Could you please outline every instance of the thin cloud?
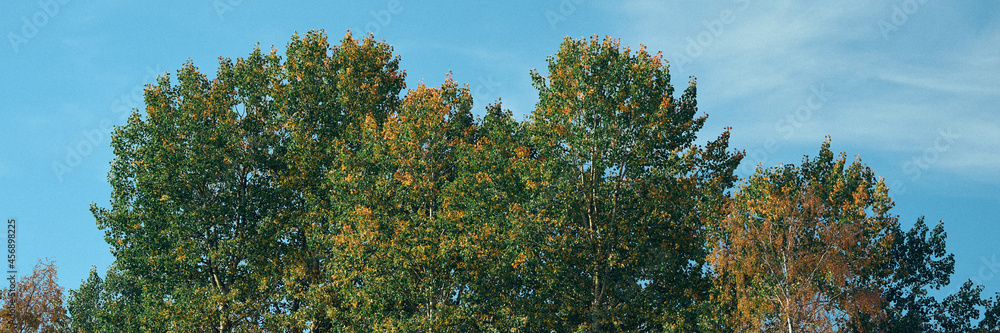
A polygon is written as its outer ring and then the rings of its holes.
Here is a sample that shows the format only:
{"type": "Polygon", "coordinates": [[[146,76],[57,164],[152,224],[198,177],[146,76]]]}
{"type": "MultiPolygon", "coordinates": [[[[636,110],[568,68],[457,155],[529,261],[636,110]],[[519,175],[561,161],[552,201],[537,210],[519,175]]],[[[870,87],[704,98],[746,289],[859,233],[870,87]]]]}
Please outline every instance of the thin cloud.
{"type": "Polygon", "coordinates": [[[958,20],[962,12],[954,9],[941,11],[948,17],[934,17],[928,3],[889,35],[883,35],[878,23],[892,19],[894,7],[892,2],[805,3],[789,1],[770,3],[747,1],[734,3],[696,12],[703,19],[685,20],[685,24],[699,24],[693,30],[650,15],[653,10],[634,1],[620,8],[632,28],[623,30],[641,32],[629,39],[648,41],[651,49],[684,56],[692,36],[697,39],[698,30],[710,30],[705,22],[717,20],[724,11],[732,17],[720,33],[703,39],[701,53],[682,67],[686,75],[694,74],[699,77],[702,107],[722,108],[722,112],[707,110],[734,120],[734,142],[750,143],[752,147],[772,138],[787,146],[796,146],[821,140],[816,137],[831,134],[836,141],[890,155],[919,154],[935,141],[938,132],[951,128],[961,130],[965,143],[952,147],[948,159],[935,165],[966,175],[980,175],[1000,169],[1000,159],[992,153],[1000,150],[1000,119],[983,115],[1000,111],[1000,78],[996,71],[1000,66],[996,45],[1000,45],[1000,31],[995,24],[972,31],[962,25],[954,30],[950,49],[928,49],[916,34],[928,25],[958,20]],[[806,101],[810,86],[824,86],[834,94],[821,108],[810,112],[799,111],[800,122],[790,129],[783,119],[796,119],[796,113],[806,101]],[[690,34],[679,38],[644,32],[651,31],[685,31],[690,34]]]}

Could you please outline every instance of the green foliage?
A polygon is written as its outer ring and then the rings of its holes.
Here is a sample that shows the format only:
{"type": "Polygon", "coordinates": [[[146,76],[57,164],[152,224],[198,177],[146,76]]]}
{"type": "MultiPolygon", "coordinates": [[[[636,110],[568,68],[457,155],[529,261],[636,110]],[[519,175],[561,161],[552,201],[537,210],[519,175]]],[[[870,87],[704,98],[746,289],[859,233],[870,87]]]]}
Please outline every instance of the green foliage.
{"type": "Polygon", "coordinates": [[[940,302],[928,294],[932,291],[947,286],[954,271],[954,259],[952,254],[948,254],[945,249],[945,234],[943,224],[939,223],[933,230],[929,230],[922,216],[909,231],[894,230],[895,240],[890,253],[890,260],[885,263],[885,271],[887,275],[883,280],[884,289],[883,294],[885,316],[874,323],[873,330],[883,332],[992,332],[997,330],[1000,307],[996,298],[985,299],[981,298],[982,286],[974,286],[971,281],[966,281],[955,294],[945,296],[940,302]]]}
{"type": "Polygon", "coordinates": [[[147,108],[145,118],[134,112],[126,126],[117,128],[112,142],[116,155],[110,177],[113,189],[111,209],[93,207],[99,226],[105,231],[118,265],[138,278],[147,301],[156,308],[145,321],[164,321],[174,323],[170,330],[194,331],[212,328],[225,332],[236,327],[255,326],[275,293],[268,275],[260,274],[271,256],[276,256],[273,235],[274,217],[282,207],[282,200],[275,200],[273,139],[266,133],[274,118],[263,109],[239,105],[237,92],[227,82],[229,66],[223,61],[219,79],[210,81],[190,63],[178,72],[178,84],[173,86],[169,76],[160,77],[158,85],[146,89],[147,108]]]}
{"type": "Polygon", "coordinates": [[[70,291],[67,301],[67,309],[71,317],[71,326],[79,331],[88,332],[107,332],[102,329],[106,324],[102,318],[106,308],[101,299],[103,292],[103,282],[97,273],[96,269],[91,269],[88,279],[83,282],[79,289],[70,291]]]}
{"type": "Polygon", "coordinates": [[[476,124],[471,113],[472,100],[468,90],[448,80],[439,88],[418,87],[407,94],[397,110],[391,110],[382,122],[367,114],[351,144],[338,143],[329,152],[335,159],[322,183],[328,197],[308,203],[309,210],[324,218],[309,234],[309,240],[327,251],[321,258],[321,268],[330,278],[314,295],[315,307],[328,315],[333,325],[361,331],[416,331],[439,330],[468,331],[503,330],[523,324],[500,294],[509,290],[515,256],[504,251],[518,246],[508,241],[511,233],[524,232],[513,227],[511,219],[517,216],[518,179],[511,167],[526,156],[515,153],[518,140],[514,132],[519,126],[496,104],[481,124],[476,124]]]}
{"type": "Polygon", "coordinates": [[[381,118],[393,109],[403,79],[389,48],[369,38],[362,43],[347,35],[340,47],[330,48],[323,34],[312,32],[290,42],[284,63],[274,50],[264,55],[258,48],[247,59],[221,59],[217,79],[210,80],[189,63],[178,72],[176,85],[166,75],[147,89],[145,117],[136,111],[125,126],[117,129],[112,144],[117,155],[109,178],[113,189],[112,208],[92,208],[100,226],[106,233],[120,268],[133,274],[141,284],[143,304],[149,303],[146,321],[169,322],[168,330],[254,331],[264,329],[312,329],[317,332],[330,324],[324,314],[311,311],[312,289],[326,279],[318,263],[329,249],[316,248],[310,237],[313,229],[324,229],[323,216],[317,217],[310,204],[327,196],[321,186],[325,173],[338,158],[328,152],[335,146],[357,144],[355,137],[365,116],[381,118]]]}
{"type": "Polygon", "coordinates": [[[369,126],[380,127],[387,117],[398,109],[398,95],[403,86],[404,73],[398,69],[398,57],[392,56],[392,48],[369,37],[360,42],[347,34],[339,46],[329,46],[323,33],[310,32],[303,38],[294,37],[288,48],[288,58],[282,65],[283,71],[280,89],[271,93],[281,121],[280,132],[284,133],[280,147],[284,168],[277,173],[279,187],[288,199],[275,237],[283,248],[282,255],[273,260],[279,263],[280,278],[284,286],[282,295],[288,307],[278,311],[277,321],[282,329],[299,330],[308,329],[314,332],[330,331],[342,313],[334,310],[347,305],[331,291],[333,272],[327,271],[326,261],[333,260],[336,249],[326,246],[326,239],[340,229],[329,212],[332,206],[330,194],[339,190],[328,186],[325,180],[335,172],[351,165],[352,156],[365,142],[365,128],[369,126]]]}
{"type": "Polygon", "coordinates": [[[954,262],[945,252],[941,225],[929,234],[922,221],[905,233],[888,211],[892,204],[884,184],[859,162],[848,164],[843,155],[835,159],[827,141],[817,158],[796,166],[762,169],[731,194],[741,153],[730,150],[728,129],[702,145],[695,144],[707,118],[698,114],[695,80],[677,97],[662,55],[632,50],[609,38],[567,39],[549,61],[547,74],[531,73],[540,100],[528,120],[518,121],[497,102],[487,107],[482,118],[474,117],[470,90],[448,78],[438,87],[419,86],[403,94],[405,74],[390,46],[371,37],[355,40],[349,33],[333,46],[322,31],[293,36],[284,56],[256,49],[246,58],[220,60],[216,78],[209,78],[190,63],[145,90],[146,107],[114,132],[110,207],[91,206],[117,260],[102,280],[95,270],[68,299],[73,329],[84,332],[474,332],[733,331],[785,329],[791,321],[802,328],[837,328],[863,331],[988,330],[996,327],[1000,307],[971,284],[938,303],[925,292],[947,284],[954,262]]]}
{"type": "Polygon", "coordinates": [[[112,266],[107,272],[105,279],[101,279],[96,270],[92,269],[88,277],[77,290],[71,290],[67,302],[67,308],[71,318],[71,326],[74,331],[99,333],[104,332],[129,332],[162,331],[164,327],[162,321],[144,321],[155,316],[141,313],[147,309],[143,305],[142,293],[135,278],[130,277],[125,273],[112,266]]]}
{"type": "Polygon", "coordinates": [[[943,225],[939,223],[931,232],[921,217],[911,230],[905,232],[897,228],[894,232],[894,242],[885,269],[888,274],[885,282],[883,295],[887,316],[877,329],[886,332],[930,331],[934,314],[938,307],[937,302],[927,294],[931,289],[936,290],[949,284],[950,276],[954,271],[954,257],[945,251],[945,235],[943,225]]]}
{"type": "Polygon", "coordinates": [[[723,194],[735,178],[731,176],[742,155],[727,153],[728,131],[703,148],[693,144],[707,117],[697,115],[695,81],[676,99],[667,69],[659,55],[650,55],[642,49],[634,53],[614,40],[594,38],[590,40],[566,40],[555,57],[549,59],[548,77],[532,72],[535,87],[539,90],[539,103],[528,124],[530,141],[539,156],[528,177],[534,188],[529,209],[540,232],[534,252],[533,324],[545,330],[626,331],[655,331],[694,324],[691,310],[704,296],[709,285],[704,278],[704,222],[698,212],[723,194]]]}

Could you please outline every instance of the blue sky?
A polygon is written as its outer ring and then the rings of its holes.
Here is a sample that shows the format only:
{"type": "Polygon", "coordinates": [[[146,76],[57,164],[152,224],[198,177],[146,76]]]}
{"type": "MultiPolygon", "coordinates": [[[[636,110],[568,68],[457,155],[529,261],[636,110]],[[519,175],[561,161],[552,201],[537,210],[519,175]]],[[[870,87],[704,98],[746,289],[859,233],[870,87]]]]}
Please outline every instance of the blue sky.
{"type": "Polygon", "coordinates": [[[91,203],[108,206],[110,190],[106,177],[112,157],[109,126],[122,124],[128,109],[142,107],[141,88],[163,72],[175,72],[189,58],[206,73],[214,73],[218,57],[245,57],[256,44],[283,50],[293,33],[324,28],[335,42],[348,30],[372,34],[392,45],[407,73],[407,86],[440,84],[448,72],[473,90],[477,114],[498,98],[520,118],[530,113],[538,97],[528,77],[531,69],[545,70],[546,57],[555,53],[563,37],[613,36],[631,47],[664,52],[679,91],[692,75],[698,78],[700,111],[710,114],[702,138],[714,137],[726,127],[732,127],[732,146],[749,154],[739,175],[747,176],[757,164],[799,163],[803,155],[815,155],[826,135],[832,136],[833,149],[857,155],[887,181],[903,225],[908,225],[924,214],[930,224],[945,220],[949,250],[957,255],[955,283],[970,279],[987,286],[989,294],[1000,290],[1000,129],[1000,1],[949,2],[936,0],[807,2],[740,0],[705,2],[552,0],[529,2],[439,1],[432,4],[394,1],[278,2],[259,3],[233,0],[160,2],[43,0],[6,3],[0,12],[0,140],[0,217],[18,219],[18,270],[25,275],[39,258],[56,259],[62,286],[75,289],[93,265],[103,271],[113,260],[88,208],[91,203]]]}

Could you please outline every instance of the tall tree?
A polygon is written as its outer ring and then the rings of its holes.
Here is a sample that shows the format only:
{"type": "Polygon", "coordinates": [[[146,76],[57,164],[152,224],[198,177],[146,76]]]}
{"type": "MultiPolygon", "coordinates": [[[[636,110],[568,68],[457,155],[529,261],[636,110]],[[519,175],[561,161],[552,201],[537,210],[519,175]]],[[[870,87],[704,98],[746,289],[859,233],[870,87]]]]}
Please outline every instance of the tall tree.
{"type": "Polygon", "coordinates": [[[800,166],[788,165],[765,169],[761,168],[741,185],[732,199],[728,214],[721,222],[710,259],[718,283],[728,292],[735,309],[730,324],[736,331],[832,332],[846,330],[857,316],[878,317],[881,308],[880,269],[893,242],[893,230],[899,227],[896,218],[888,213],[893,204],[882,181],[875,178],[871,170],[858,161],[848,163],[844,154],[835,159],[827,140],[816,159],[805,158],[800,166]]]}
{"type": "Polygon", "coordinates": [[[513,210],[518,180],[510,169],[517,145],[499,145],[518,142],[513,137],[516,124],[496,106],[491,107],[483,126],[475,123],[471,113],[472,99],[467,87],[461,88],[450,78],[438,88],[422,86],[408,92],[397,113],[390,113],[381,127],[370,116],[364,125],[363,140],[356,151],[342,154],[344,161],[340,169],[331,171],[326,183],[331,192],[328,213],[340,229],[327,235],[326,244],[333,253],[325,262],[335,292],[352,306],[335,309],[343,325],[360,330],[391,331],[466,331],[507,330],[520,324],[509,304],[497,303],[497,284],[510,287],[507,274],[515,258],[504,253],[508,233],[514,231],[507,214],[513,210]]]}
{"type": "Polygon", "coordinates": [[[884,262],[882,269],[884,275],[881,279],[884,316],[877,318],[859,318],[859,327],[875,332],[992,332],[1000,328],[1000,306],[996,297],[987,299],[981,297],[982,286],[974,286],[971,281],[965,282],[955,294],[948,295],[939,301],[929,293],[949,285],[951,276],[954,272],[954,256],[946,251],[946,237],[943,222],[929,230],[922,216],[908,232],[898,228],[893,231],[893,243],[888,260],[884,262]]]}
{"type": "Polygon", "coordinates": [[[634,53],[616,40],[593,38],[589,40],[565,40],[557,55],[548,59],[548,75],[532,72],[534,86],[539,90],[539,102],[527,125],[539,159],[528,183],[536,189],[530,207],[543,239],[524,241],[538,245],[532,251],[536,281],[529,295],[537,305],[531,321],[545,330],[572,331],[661,331],[665,329],[687,329],[696,322],[692,310],[710,286],[704,278],[705,211],[734,181],[733,171],[742,156],[728,151],[728,131],[702,148],[694,143],[708,116],[698,116],[694,79],[679,98],[675,98],[668,70],[660,54],[652,55],[641,49],[634,53]]]}
{"type": "Polygon", "coordinates": [[[720,331],[771,332],[987,332],[997,328],[1000,306],[994,298],[981,299],[982,288],[967,281],[956,293],[939,302],[927,293],[947,285],[954,270],[954,258],[945,251],[945,233],[941,223],[930,231],[921,217],[909,231],[904,231],[889,210],[893,205],[884,182],[857,159],[849,164],[844,153],[835,159],[828,139],[815,159],[806,157],[800,166],[789,165],[759,169],[738,188],[729,205],[725,218],[720,220],[711,244],[710,261],[716,284],[714,296],[722,319],[712,329],[720,331]]]}
{"type": "Polygon", "coordinates": [[[883,332],[904,332],[929,331],[939,306],[937,301],[928,295],[929,290],[937,290],[949,284],[951,275],[954,271],[954,256],[946,252],[945,245],[946,235],[942,224],[938,224],[933,230],[929,230],[921,217],[911,230],[905,232],[899,228],[893,229],[893,245],[888,260],[883,264],[885,273],[883,299],[886,316],[880,320],[864,320],[873,325],[872,329],[883,332]]]}
{"type": "Polygon", "coordinates": [[[394,55],[391,47],[368,36],[362,40],[354,39],[349,31],[339,45],[331,46],[322,32],[311,32],[300,38],[296,36],[289,45],[280,92],[273,96],[286,135],[281,143],[286,168],[277,174],[281,186],[290,198],[282,218],[279,241],[283,248],[282,267],[285,298],[289,315],[282,319],[283,327],[294,330],[308,329],[312,332],[331,331],[341,312],[325,310],[345,306],[331,291],[330,275],[326,262],[334,259],[334,250],[325,239],[340,232],[341,225],[330,214],[331,200],[338,200],[330,193],[343,193],[325,181],[334,173],[350,167],[363,147],[379,142],[368,143],[365,134],[366,126],[380,128],[387,117],[398,112],[400,91],[405,87],[405,72],[399,69],[399,57],[394,55]]]}
{"type": "Polygon", "coordinates": [[[104,280],[99,276],[96,269],[92,269],[88,277],[77,290],[70,290],[67,300],[67,308],[70,316],[72,330],[76,332],[99,333],[122,332],[165,331],[162,320],[156,320],[156,313],[144,314],[145,308],[143,302],[141,286],[135,278],[128,276],[127,272],[120,271],[117,267],[113,266],[108,269],[104,280]]]}
{"type": "Polygon", "coordinates": [[[258,279],[258,268],[273,255],[269,232],[273,214],[281,202],[276,198],[270,161],[275,158],[268,140],[266,124],[274,118],[253,107],[238,108],[237,95],[225,76],[211,81],[189,62],[178,74],[178,85],[172,85],[169,76],[160,77],[158,85],[146,89],[146,117],[134,113],[126,126],[117,129],[112,142],[116,155],[110,176],[113,191],[111,209],[93,207],[99,224],[105,231],[118,265],[140,278],[149,297],[160,309],[159,314],[170,330],[227,332],[257,326],[266,309],[264,300],[272,299],[273,289],[258,279]]]}
{"type": "Polygon", "coordinates": [[[57,268],[54,261],[44,262],[40,260],[34,267],[31,275],[21,277],[12,288],[6,288],[0,289],[0,326],[0,332],[24,333],[33,332],[57,332],[66,329],[70,323],[63,304],[63,289],[57,284],[57,268]]]}
{"type": "Polygon", "coordinates": [[[332,328],[325,312],[315,310],[316,287],[323,284],[327,275],[320,270],[329,250],[318,246],[313,237],[330,228],[329,219],[316,211],[328,197],[322,181],[342,157],[336,154],[355,149],[361,124],[368,117],[383,119],[394,110],[404,78],[390,47],[369,37],[359,42],[348,33],[339,47],[330,47],[323,32],[314,31],[292,39],[284,63],[273,48],[268,55],[256,49],[246,59],[220,59],[217,78],[210,80],[189,62],[178,73],[176,86],[167,75],[146,90],[146,114],[134,112],[127,125],[116,130],[112,144],[117,155],[109,178],[113,188],[111,208],[92,208],[113,249],[119,269],[140,281],[146,312],[166,323],[169,330],[202,331],[308,330],[319,333],[332,328]]]}
{"type": "Polygon", "coordinates": [[[77,290],[70,290],[67,300],[67,309],[71,319],[71,325],[75,330],[83,332],[107,332],[103,318],[103,313],[106,307],[102,299],[103,293],[103,281],[97,273],[96,268],[92,268],[88,277],[77,290]]]}

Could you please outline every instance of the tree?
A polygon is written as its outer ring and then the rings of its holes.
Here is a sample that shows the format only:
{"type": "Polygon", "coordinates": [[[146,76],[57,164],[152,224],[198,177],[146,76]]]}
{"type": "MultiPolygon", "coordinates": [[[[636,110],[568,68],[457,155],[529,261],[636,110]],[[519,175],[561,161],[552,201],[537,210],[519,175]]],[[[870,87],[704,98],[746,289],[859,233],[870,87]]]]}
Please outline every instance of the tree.
{"type": "Polygon", "coordinates": [[[875,179],[872,171],[857,160],[848,164],[843,153],[835,160],[827,139],[816,159],[805,158],[800,166],[788,165],[765,169],[761,168],[741,185],[733,196],[726,218],[721,221],[710,258],[711,267],[722,290],[732,292],[727,300],[734,304],[730,326],[736,331],[835,332],[851,328],[852,319],[861,316],[878,317],[882,305],[879,268],[887,259],[886,254],[893,243],[893,230],[898,229],[898,221],[888,213],[893,204],[881,179],[875,179]]]}
{"type": "Polygon", "coordinates": [[[530,258],[535,273],[529,298],[534,305],[530,322],[541,330],[574,331],[661,331],[665,329],[689,330],[696,320],[693,310],[706,294],[710,284],[704,278],[705,216],[736,178],[732,174],[742,155],[728,151],[728,131],[702,148],[693,142],[708,116],[697,116],[695,81],[676,99],[668,71],[660,54],[650,55],[643,48],[634,53],[611,38],[586,40],[565,40],[556,56],[549,58],[547,77],[532,71],[533,83],[539,92],[539,102],[527,125],[532,147],[539,155],[528,179],[533,198],[528,208],[540,237],[520,240],[533,246],[530,258]]]}
{"type": "Polygon", "coordinates": [[[329,292],[349,306],[326,305],[344,327],[365,331],[470,331],[507,330],[524,324],[509,303],[497,302],[514,283],[510,282],[516,256],[508,253],[510,233],[520,232],[511,224],[519,181],[511,167],[519,158],[515,136],[516,123],[496,105],[491,107],[485,119],[477,125],[471,113],[472,99],[467,87],[461,88],[449,78],[438,88],[422,86],[408,92],[397,111],[388,114],[381,126],[371,116],[365,121],[359,144],[351,151],[341,144],[341,166],[332,170],[325,183],[330,192],[329,205],[322,210],[334,227],[322,238],[331,255],[324,258],[324,269],[331,274],[329,292]]]}
{"type": "Polygon", "coordinates": [[[934,317],[934,322],[931,331],[948,333],[969,332],[996,332],[1000,327],[1000,296],[987,299],[980,298],[983,287],[974,285],[971,280],[965,282],[956,293],[948,296],[941,302],[934,317]],[[980,308],[985,310],[981,316],[980,308]]]}
{"type": "Polygon", "coordinates": [[[806,157],[801,164],[762,168],[738,187],[713,235],[709,260],[715,279],[712,304],[722,318],[711,327],[714,331],[789,332],[984,332],[996,329],[1000,306],[995,299],[981,299],[982,288],[967,282],[954,294],[939,302],[927,292],[947,285],[954,270],[954,257],[946,252],[944,227],[940,224],[930,231],[921,217],[910,230],[904,231],[889,210],[893,205],[884,182],[857,159],[848,165],[845,153],[834,159],[828,138],[815,159],[806,157]]]}
{"type": "Polygon", "coordinates": [[[112,142],[116,155],[110,174],[112,189],[112,208],[92,208],[100,226],[105,231],[118,265],[139,277],[148,301],[156,307],[158,320],[170,323],[169,330],[229,332],[236,327],[258,326],[272,297],[274,290],[257,271],[274,254],[271,230],[274,212],[280,208],[273,182],[273,142],[267,134],[273,118],[263,110],[250,106],[238,111],[238,96],[224,76],[212,82],[189,62],[178,74],[179,85],[172,85],[169,76],[160,77],[157,85],[146,89],[146,116],[134,112],[126,126],[117,128],[112,142]]]}
{"type": "Polygon", "coordinates": [[[338,46],[329,46],[324,33],[313,31],[301,38],[295,37],[289,46],[287,59],[284,63],[280,90],[273,93],[274,103],[283,122],[281,130],[285,132],[281,147],[286,167],[277,173],[280,186],[288,195],[289,200],[283,213],[279,241],[282,246],[283,293],[288,301],[287,317],[281,319],[285,328],[296,330],[308,329],[312,332],[332,331],[335,322],[343,322],[342,312],[331,310],[348,306],[331,291],[330,275],[339,272],[337,267],[330,268],[326,262],[337,258],[327,239],[340,232],[341,225],[330,212],[339,197],[330,195],[342,191],[326,182],[333,173],[352,167],[358,151],[380,141],[366,142],[366,130],[371,127],[381,128],[388,117],[398,112],[400,91],[405,87],[405,73],[398,68],[399,57],[394,55],[390,46],[369,36],[362,41],[356,40],[348,33],[338,46]]]}
{"type": "Polygon", "coordinates": [[[145,308],[143,302],[141,286],[135,278],[120,270],[113,265],[108,270],[104,279],[99,276],[96,269],[92,269],[88,277],[77,290],[70,290],[67,304],[72,330],[76,332],[98,333],[111,332],[128,332],[161,331],[165,330],[162,320],[155,320],[155,313],[149,314],[144,314],[145,308]],[[151,318],[155,321],[145,321],[151,318]]]}
{"type": "Polygon", "coordinates": [[[894,240],[889,256],[883,267],[884,276],[881,283],[885,287],[882,294],[885,316],[877,320],[864,319],[859,321],[868,324],[869,331],[886,332],[989,332],[997,331],[1000,308],[996,298],[982,299],[980,295],[983,287],[973,285],[971,281],[965,282],[955,294],[948,295],[940,302],[928,293],[932,290],[939,290],[950,283],[950,277],[954,272],[954,256],[946,252],[946,234],[942,223],[929,230],[922,216],[908,232],[897,228],[893,230],[894,240]]]}
{"type": "Polygon", "coordinates": [[[873,322],[879,325],[872,328],[882,332],[903,332],[928,331],[932,329],[931,324],[939,307],[936,300],[927,294],[930,289],[937,290],[949,284],[950,276],[954,271],[954,256],[947,253],[945,247],[946,235],[942,224],[938,224],[933,230],[929,230],[921,217],[908,232],[897,227],[893,232],[893,245],[888,260],[884,263],[887,276],[883,279],[885,288],[883,298],[886,315],[883,320],[873,322]]]}
{"type": "Polygon", "coordinates": [[[88,277],[77,290],[70,290],[67,302],[67,308],[70,315],[71,325],[75,330],[85,332],[106,332],[102,313],[106,307],[102,302],[103,286],[103,281],[97,273],[96,269],[92,268],[88,277]]]}
{"type": "Polygon", "coordinates": [[[57,284],[57,268],[53,261],[44,262],[40,259],[34,267],[31,275],[22,277],[13,287],[0,289],[0,332],[58,332],[67,328],[69,323],[65,308],[63,306],[63,289],[57,284]]]}
{"type": "Polygon", "coordinates": [[[104,229],[119,269],[139,284],[143,308],[139,322],[166,323],[165,330],[206,331],[308,330],[319,333],[331,329],[327,312],[316,310],[329,275],[320,270],[331,249],[318,247],[315,239],[330,227],[329,217],[317,214],[328,196],[322,181],[341,159],[339,148],[354,149],[362,122],[368,117],[381,120],[394,111],[403,77],[390,47],[369,37],[361,43],[348,33],[340,47],[330,47],[323,32],[311,32],[302,37],[294,37],[287,50],[288,58],[284,63],[273,48],[268,55],[255,48],[249,57],[235,62],[221,57],[217,78],[210,80],[189,62],[178,73],[176,86],[167,74],[147,89],[145,116],[135,111],[126,126],[116,129],[112,142],[116,155],[109,177],[113,189],[111,208],[91,207],[100,228],[104,229]]]}
{"type": "MultiPolygon", "coordinates": [[[[110,207],[91,207],[116,259],[102,280],[96,269],[68,299],[73,329],[96,332],[538,331],[545,332],[656,331],[887,331],[989,331],[998,327],[999,301],[980,297],[982,288],[969,283],[940,302],[926,294],[948,283],[954,261],[945,251],[942,225],[929,232],[922,219],[907,233],[899,228],[885,185],[862,163],[834,157],[827,140],[814,160],[807,157],[802,164],[759,169],[734,192],[734,171],[744,154],[729,149],[729,129],[702,145],[695,144],[708,116],[698,114],[695,80],[677,97],[662,55],[632,50],[609,38],[567,39],[548,61],[548,73],[531,72],[540,100],[527,121],[519,122],[497,102],[476,120],[470,90],[449,78],[438,87],[419,86],[402,96],[405,74],[390,46],[369,36],[358,41],[349,33],[334,46],[320,30],[292,37],[284,57],[255,48],[247,58],[221,59],[214,79],[190,63],[146,88],[144,113],[138,110],[114,133],[110,207]]],[[[46,320],[65,323],[56,308],[46,320]]]]}

